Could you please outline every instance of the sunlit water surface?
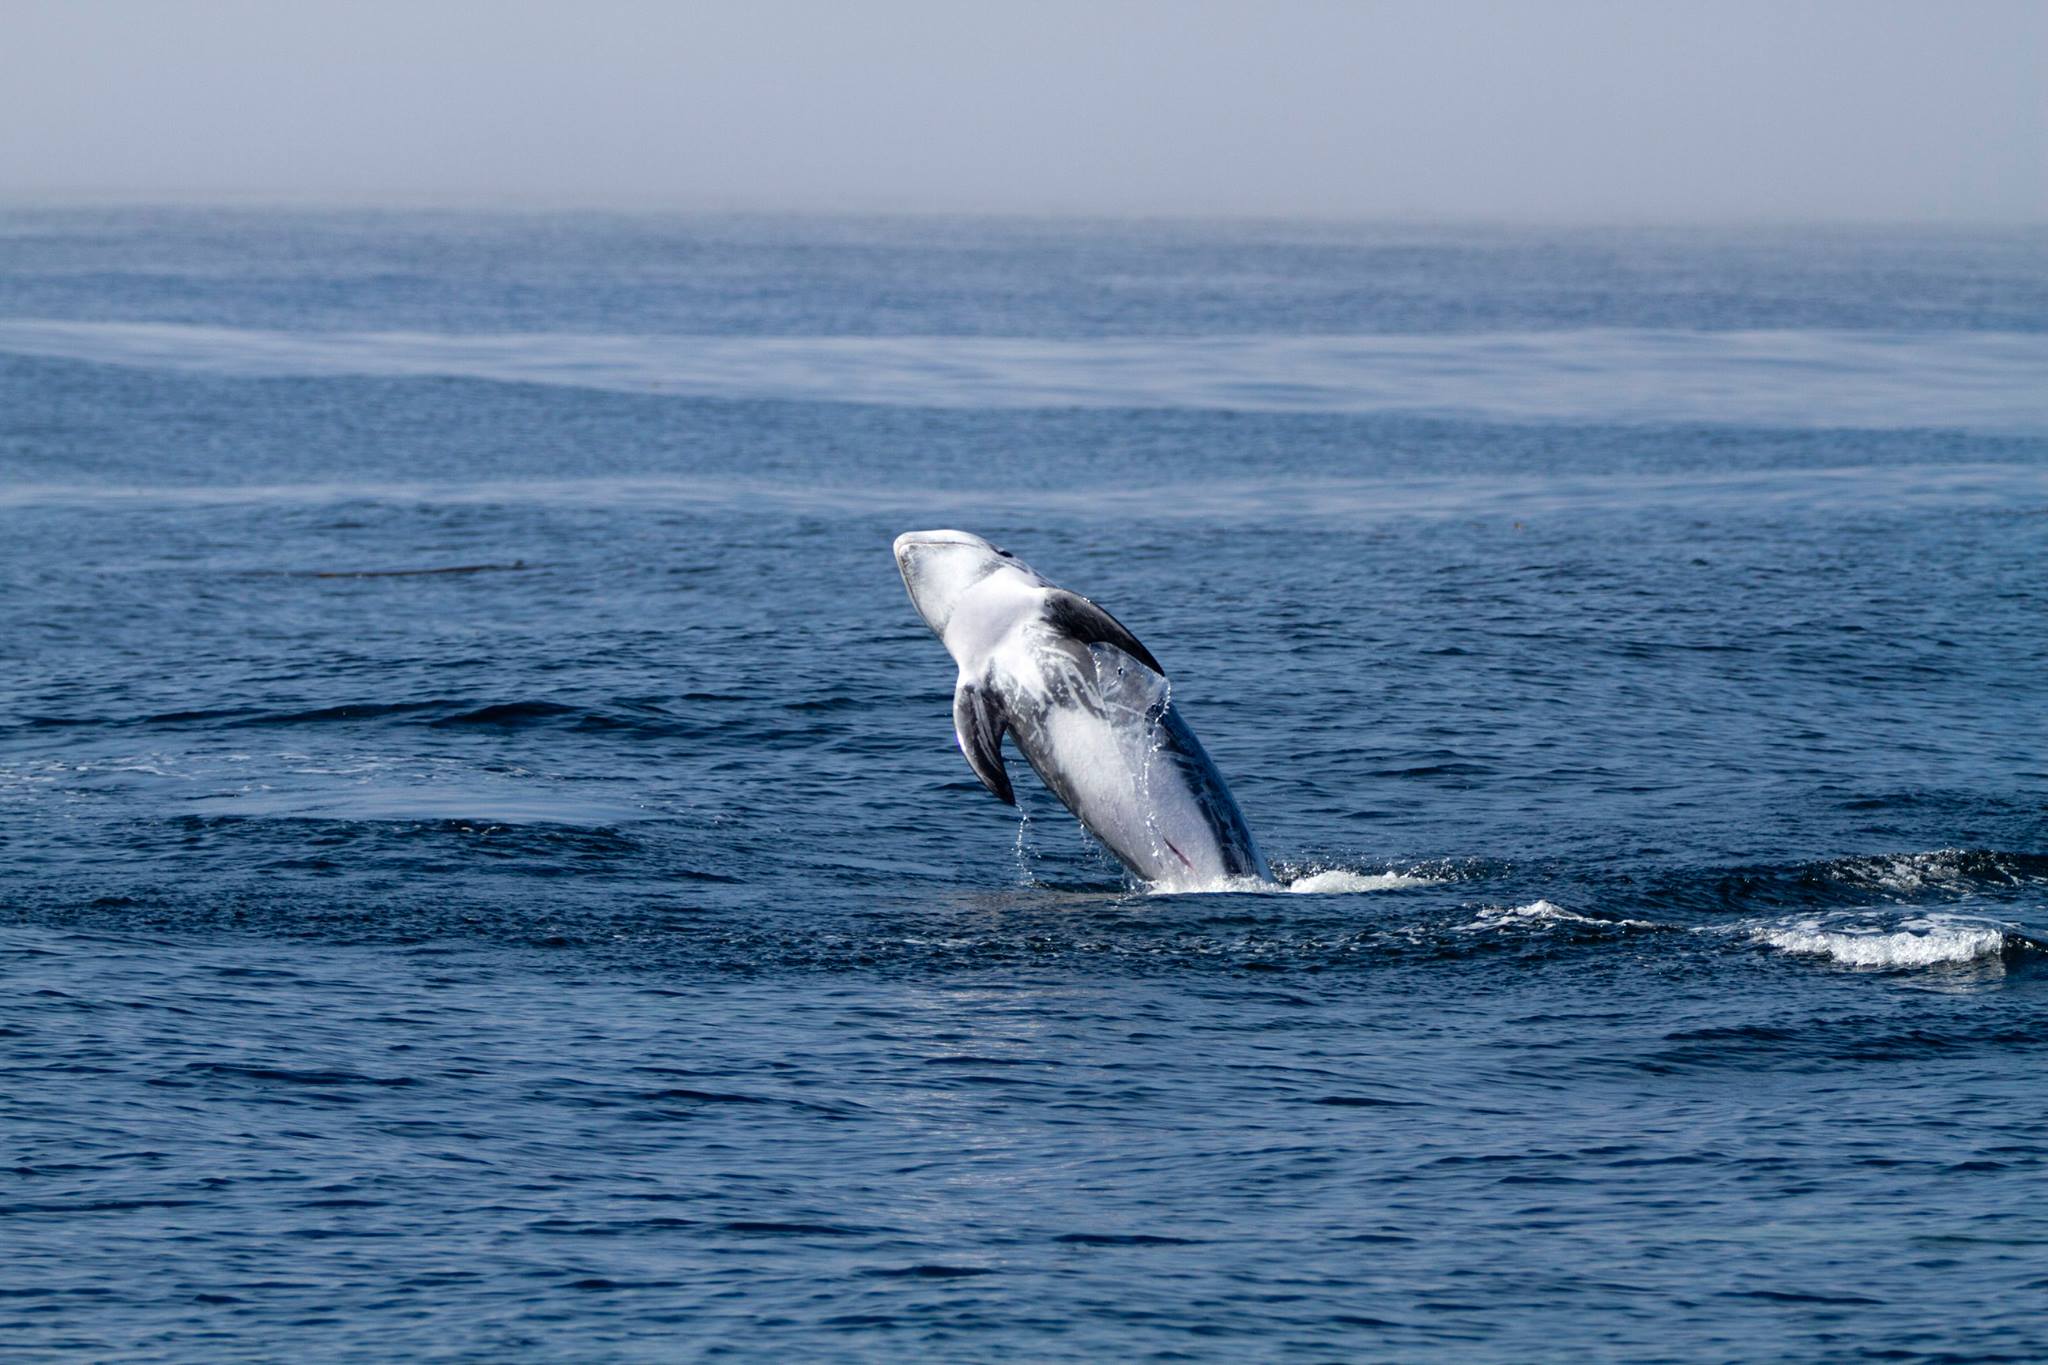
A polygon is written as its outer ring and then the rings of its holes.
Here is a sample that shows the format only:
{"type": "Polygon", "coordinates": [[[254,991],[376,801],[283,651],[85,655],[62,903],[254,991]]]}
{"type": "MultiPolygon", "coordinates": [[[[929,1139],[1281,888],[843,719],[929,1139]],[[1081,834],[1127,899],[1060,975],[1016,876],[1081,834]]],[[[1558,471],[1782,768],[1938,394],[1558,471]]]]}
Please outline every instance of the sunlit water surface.
{"type": "Polygon", "coordinates": [[[2048,1352],[2048,408],[2048,253],[2039,234],[1593,232],[128,212],[0,215],[0,1247],[0,1339],[29,1355],[143,1359],[862,1358],[2031,1359],[2048,1352]],[[987,797],[952,744],[950,663],[906,603],[887,550],[899,530],[970,527],[1109,606],[1147,641],[1291,890],[1159,897],[1129,884],[1014,759],[1024,819],[987,797]]]}

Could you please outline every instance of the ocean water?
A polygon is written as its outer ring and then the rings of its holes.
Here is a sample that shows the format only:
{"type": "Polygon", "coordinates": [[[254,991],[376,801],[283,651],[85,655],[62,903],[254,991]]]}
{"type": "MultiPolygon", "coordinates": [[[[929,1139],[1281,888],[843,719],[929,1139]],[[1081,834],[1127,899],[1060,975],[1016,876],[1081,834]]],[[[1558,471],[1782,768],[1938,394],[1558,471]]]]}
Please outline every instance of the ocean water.
{"type": "Polygon", "coordinates": [[[2048,244],[2042,232],[1591,230],[121,210],[0,213],[0,1345],[21,1359],[978,1359],[2023,1360],[2048,1355],[2048,244]],[[910,609],[888,554],[896,532],[971,528],[1109,607],[1149,645],[1288,885],[1267,893],[1156,895],[1129,883],[1014,758],[1022,817],[983,793],[952,742],[950,662],[910,609]]]}

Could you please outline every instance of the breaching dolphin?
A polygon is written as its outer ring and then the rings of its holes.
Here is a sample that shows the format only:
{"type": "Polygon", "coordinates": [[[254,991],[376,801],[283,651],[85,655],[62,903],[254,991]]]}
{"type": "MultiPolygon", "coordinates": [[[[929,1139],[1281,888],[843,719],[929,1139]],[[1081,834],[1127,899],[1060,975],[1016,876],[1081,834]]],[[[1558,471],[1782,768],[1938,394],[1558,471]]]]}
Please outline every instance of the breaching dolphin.
{"type": "Polygon", "coordinates": [[[1006,732],[1044,783],[1097,839],[1137,876],[1166,890],[1218,887],[1228,879],[1271,881],[1271,873],[1228,786],[1173,703],[1162,665],[1128,629],[1089,599],[1054,585],[1006,551],[964,531],[907,532],[894,541],[895,558],[913,604],[959,666],[953,713],[959,745],[976,775],[1002,802],[1016,804],[1000,749],[1006,732]]]}

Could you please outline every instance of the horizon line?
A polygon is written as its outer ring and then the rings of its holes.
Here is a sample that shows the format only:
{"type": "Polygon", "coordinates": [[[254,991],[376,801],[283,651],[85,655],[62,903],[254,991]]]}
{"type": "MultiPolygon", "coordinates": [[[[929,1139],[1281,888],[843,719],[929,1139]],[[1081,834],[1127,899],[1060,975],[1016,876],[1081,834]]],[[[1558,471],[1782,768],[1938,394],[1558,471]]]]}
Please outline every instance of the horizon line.
{"type": "Polygon", "coordinates": [[[110,209],[176,209],[287,212],[450,213],[504,216],[680,217],[746,219],[986,220],[1061,223],[1131,223],[1581,229],[1737,229],[2048,230],[2048,218],[1837,214],[1775,215],[1756,213],[1488,213],[1395,209],[1371,213],[1300,208],[1242,209],[1171,208],[1115,209],[1074,204],[949,206],[879,202],[863,204],[542,194],[375,192],[357,195],[318,191],[208,189],[179,192],[154,188],[0,187],[0,211],[110,209]]]}

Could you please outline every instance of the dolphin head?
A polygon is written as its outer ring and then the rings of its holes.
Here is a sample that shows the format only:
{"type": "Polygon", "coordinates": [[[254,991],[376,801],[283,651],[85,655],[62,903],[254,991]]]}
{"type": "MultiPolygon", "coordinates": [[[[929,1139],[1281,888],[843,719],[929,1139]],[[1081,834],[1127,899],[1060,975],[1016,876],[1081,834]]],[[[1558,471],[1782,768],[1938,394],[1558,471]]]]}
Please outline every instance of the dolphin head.
{"type": "Polygon", "coordinates": [[[943,636],[961,597],[993,573],[1012,567],[1035,579],[1033,572],[1008,552],[977,536],[957,529],[907,532],[894,541],[894,557],[914,606],[933,631],[943,636]]]}

